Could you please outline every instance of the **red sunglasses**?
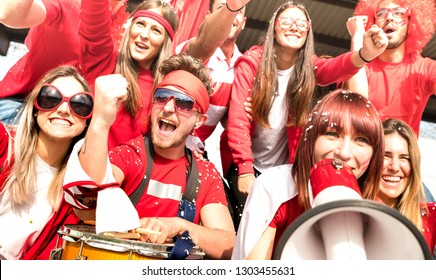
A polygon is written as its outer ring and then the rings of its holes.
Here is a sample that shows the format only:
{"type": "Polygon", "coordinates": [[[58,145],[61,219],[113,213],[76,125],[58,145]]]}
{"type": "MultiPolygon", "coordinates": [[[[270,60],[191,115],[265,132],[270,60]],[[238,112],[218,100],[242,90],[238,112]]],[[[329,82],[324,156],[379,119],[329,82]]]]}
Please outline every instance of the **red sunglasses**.
{"type": "Polygon", "coordinates": [[[44,84],[41,88],[39,92],[35,101],[34,105],[38,110],[43,111],[48,111],[53,110],[59,107],[63,102],[67,102],[73,114],[80,118],[85,119],[91,118],[93,110],[93,98],[91,94],[85,92],[81,92],[77,93],[70,97],[67,97],[62,94],[61,91],[54,86],[50,84],[44,84]]]}
{"type": "Polygon", "coordinates": [[[164,88],[158,88],[154,93],[153,98],[153,102],[157,104],[164,105],[171,99],[174,99],[175,103],[175,107],[176,107],[178,111],[183,111],[188,112],[194,109],[201,113],[201,110],[194,98],[183,93],[164,88]]]}

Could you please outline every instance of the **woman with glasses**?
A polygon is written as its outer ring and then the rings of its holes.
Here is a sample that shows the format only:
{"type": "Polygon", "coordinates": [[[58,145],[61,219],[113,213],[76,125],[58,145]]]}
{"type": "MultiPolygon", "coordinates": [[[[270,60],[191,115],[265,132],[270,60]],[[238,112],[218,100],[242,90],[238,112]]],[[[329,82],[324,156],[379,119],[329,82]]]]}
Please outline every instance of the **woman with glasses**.
{"type": "Polygon", "coordinates": [[[62,185],[68,158],[75,143],[84,136],[93,111],[93,98],[90,93],[90,87],[73,66],[61,66],[48,72],[37,84],[28,96],[23,107],[22,117],[15,131],[11,131],[1,122],[0,127],[0,137],[1,161],[0,184],[1,188],[0,197],[0,259],[48,259],[50,251],[54,247],[59,226],[65,223],[76,223],[77,221],[72,209],[63,199],[63,192],[62,185]]]}
{"type": "Polygon", "coordinates": [[[373,27],[364,36],[364,46],[360,51],[347,53],[331,59],[315,57],[312,23],[305,7],[300,4],[289,2],[279,7],[271,18],[269,27],[264,37],[262,46],[256,46],[247,51],[235,66],[235,78],[229,110],[228,137],[234,164],[226,175],[238,205],[234,205],[235,219],[240,218],[247,194],[249,193],[256,176],[272,166],[293,162],[295,150],[301,134],[301,128],[307,120],[314,98],[316,84],[324,86],[343,81],[351,77],[370,60],[380,54],[384,49],[383,42],[387,40],[380,28],[373,27]],[[252,98],[252,115],[255,122],[251,123],[244,109],[244,103],[250,94],[252,98]],[[382,43],[381,47],[375,44],[382,43]]]}
{"type": "Polygon", "coordinates": [[[158,82],[162,78],[157,70],[158,65],[172,54],[172,45],[178,25],[178,20],[176,12],[172,6],[163,0],[146,0],[136,6],[126,24],[126,29],[118,47],[113,38],[110,25],[111,17],[108,0],[82,0],[81,7],[79,31],[81,42],[80,64],[86,78],[92,86],[97,77],[114,73],[123,75],[129,82],[128,97],[122,104],[111,130],[109,138],[109,148],[114,147],[140,135],[144,135],[148,132],[151,103],[151,94],[154,82],[158,82]]]}

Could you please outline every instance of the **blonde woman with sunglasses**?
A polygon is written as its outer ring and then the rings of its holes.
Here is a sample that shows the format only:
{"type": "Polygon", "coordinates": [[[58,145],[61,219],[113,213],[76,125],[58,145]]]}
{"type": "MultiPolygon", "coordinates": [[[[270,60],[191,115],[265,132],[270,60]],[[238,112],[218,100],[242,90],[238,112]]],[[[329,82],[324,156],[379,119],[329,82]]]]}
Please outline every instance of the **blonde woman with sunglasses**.
{"type": "Polygon", "coordinates": [[[0,127],[0,191],[0,234],[1,246],[0,259],[49,259],[50,250],[54,248],[59,226],[65,223],[78,223],[71,207],[63,199],[62,183],[65,172],[66,164],[74,144],[84,136],[93,111],[93,98],[90,93],[90,88],[87,83],[74,67],[68,66],[61,66],[48,72],[37,84],[25,100],[20,121],[15,131],[11,131],[1,122],[0,127]]]}

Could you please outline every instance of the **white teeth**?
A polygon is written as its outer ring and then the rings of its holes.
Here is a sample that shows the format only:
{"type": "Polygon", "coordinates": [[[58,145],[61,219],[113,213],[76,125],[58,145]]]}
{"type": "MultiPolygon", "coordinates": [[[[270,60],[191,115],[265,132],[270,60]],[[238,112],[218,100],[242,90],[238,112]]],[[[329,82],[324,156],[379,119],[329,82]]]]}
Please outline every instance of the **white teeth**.
{"type": "Polygon", "coordinates": [[[53,124],[63,126],[70,127],[71,125],[72,124],[68,121],[63,119],[52,119],[49,121],[53,124]]]}
{"type": "Polygon", "coordinates": [[[400,182],[401,178],[402,177],[394,176],[384,176],[382,177],[384,181],[389,182],[397,183],[400,182]]]}
{"type": "Polygon", "coordinates": [[[161,119],[159,124],[159,128],[162,133],[171,133],[176,129],[176,125],[169,121],[165,119],[161,119]]]}
{"type": "Polygon", "coordinates": [[[169,121],[170,120],[162,119],[161,120],[162,122],[176,126],[175,125],[174,123],[169,121]]]}

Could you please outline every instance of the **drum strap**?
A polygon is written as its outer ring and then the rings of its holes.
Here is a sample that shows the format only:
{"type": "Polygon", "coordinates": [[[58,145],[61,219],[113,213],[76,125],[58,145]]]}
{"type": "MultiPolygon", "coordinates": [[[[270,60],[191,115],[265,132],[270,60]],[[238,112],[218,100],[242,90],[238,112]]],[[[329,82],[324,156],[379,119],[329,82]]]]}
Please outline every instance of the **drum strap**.
{"type": "MultiPolygon", "coordinates": [[[[196,162],[193,158],[192,152],[189,149],[185,148],[185,152],[187,156],[188,160],[189,166],[187,177],[187,186],[184,193],[183,193],[181,202],[179,207],[178,216],[190,221],[193,222],[195,215],[195,201],[198,194],[199,186],[199,177],[198,170],[196,162]]],[[[154,153],[153,146],[151,141],[151,137],[148,135],[144,137],[144,141],[146,152],[147,160],[147,164],[146,173],[138,188],[132,193],[129,197],[133,204],[136,206],[143,194],[148,185],[151,176],[153,164],[153,157],[154,153]]]]}
{"type": "MultiPolygon", "coordinates": [[[[189,165],[187,176],[187,185],[179,205],[178,216],[191,222],[193,222],[195,217],[196,209],[195,201],[199,190],[199,176],[196,162],[193,158],[192,153],[189,149],[185,148],[185,152],[187,156],[189,165]]],[[[147,164],[146,173],[138,188],[129,196],[134,206],[136,206],[148,185],[151,175],[153,164],[153,159],[154,151],[150,135],[144,136],[144,141],[147,159],[147,164]]],[[[169,255],[168,258],[173,260],[184,259],[188,256],[192,249],[195,245],[187,230],[175,240],[174,246],[169,255]]]]}

